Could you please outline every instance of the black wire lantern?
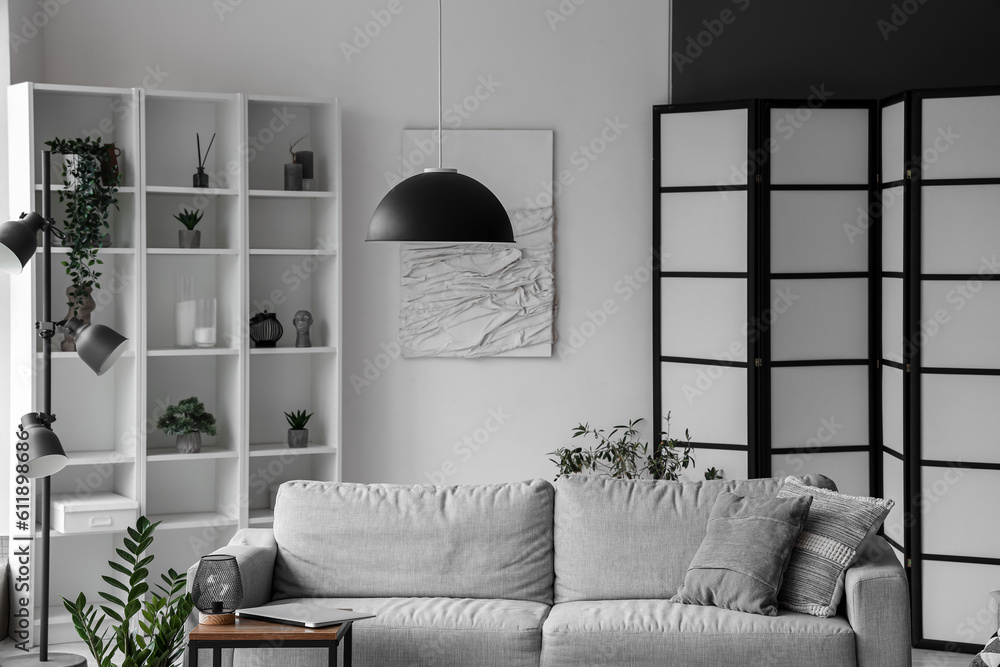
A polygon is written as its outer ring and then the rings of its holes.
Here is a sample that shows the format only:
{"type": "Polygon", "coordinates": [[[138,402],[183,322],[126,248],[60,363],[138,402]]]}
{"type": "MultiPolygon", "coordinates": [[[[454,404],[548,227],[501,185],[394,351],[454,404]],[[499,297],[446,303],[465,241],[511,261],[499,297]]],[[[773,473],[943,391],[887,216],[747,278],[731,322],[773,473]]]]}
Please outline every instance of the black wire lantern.
{"type": "Polygon", "coordinates": [[[212,554],[201,558],[192,588],[192,600],[194,605],[201,613],[200,622],[204,624],[223,624],[235,622],[234,612],[242,604],[244,595],[241,576],[236,558],[230,555],[212,554]]]}

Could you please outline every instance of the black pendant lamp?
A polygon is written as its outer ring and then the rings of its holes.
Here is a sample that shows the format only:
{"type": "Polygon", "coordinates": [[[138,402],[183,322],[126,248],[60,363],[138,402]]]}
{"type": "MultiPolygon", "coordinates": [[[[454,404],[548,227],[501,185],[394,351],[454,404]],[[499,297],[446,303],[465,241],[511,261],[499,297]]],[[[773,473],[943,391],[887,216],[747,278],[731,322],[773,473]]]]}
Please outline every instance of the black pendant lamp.
{"type": "Polygon", "coordinates": [[[369,224],[367,241],[470,243],[514,243],[514,235],[509,217],[502,203],[487,187],[470,177],[458,173],[456,169],[443,169],[442,100],[442,0],[438,0],[439,17],[438,62],[438,144],[439,166],[408,178],[395,186],[383,199],[376,209],[369,224]]]}

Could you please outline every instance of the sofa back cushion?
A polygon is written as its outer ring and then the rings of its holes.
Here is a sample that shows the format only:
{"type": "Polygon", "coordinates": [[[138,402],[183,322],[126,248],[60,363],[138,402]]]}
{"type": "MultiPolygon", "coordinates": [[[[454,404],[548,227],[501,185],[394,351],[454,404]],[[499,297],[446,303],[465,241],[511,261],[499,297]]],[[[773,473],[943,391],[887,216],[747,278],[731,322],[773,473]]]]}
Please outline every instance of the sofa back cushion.
{"type": "Polygon", "coordinates": [[[493,598],[553,603],[553,487],[547,481],[536,481],[495,485],[439,487],[427,486],[371,485],[299,481],[282,484],[277,495],[274,524],[277,553],[274,575],[274,599],[309,597],[444,597],[493,598]]]}
{"type": "MultiPolygon", "coordinates": [[[[774,497],[783,484],[783,478],[730,481],[682,482],[622,480],[595,477],[571,476],[556,483],[554,527],[555,553],[555,603],[591,600],[671,598],[684,581],[685,573],[706,534],[708,519],[717,496],[725,490],[745,497],[774,497]]],[[[822,476],[797,477],[809,485],[836,490],[834,483],[822,476]]]]}

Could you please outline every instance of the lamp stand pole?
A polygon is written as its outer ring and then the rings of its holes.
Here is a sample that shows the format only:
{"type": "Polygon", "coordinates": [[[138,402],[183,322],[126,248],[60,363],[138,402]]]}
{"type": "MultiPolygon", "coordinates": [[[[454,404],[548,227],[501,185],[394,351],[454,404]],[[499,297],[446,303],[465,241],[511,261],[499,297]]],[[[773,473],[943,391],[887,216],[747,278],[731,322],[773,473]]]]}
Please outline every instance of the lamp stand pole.
{"type": "MultiPolygon", "coordinates": [[[[3,661],[3,666],[20,667],[42,664],[58,667],[86,667],[87,659],[79,655],[63,654],[49,654],[49,580],[50,558],[51,484],[49,476],[39,478],[41,501],[41,537],[40,574],[38,592],[41,603],[39,641],[39,654],[20,656],[3,661]]],[[[51,315],[51,240],[52,236],[50,151],[46,150],[42,152],[42,215],[46,223],[42,231],[43,245],[41,285],[42,297],[41,321],[38,326],[39,335],[42,339],[42,419],[51,431],[51,422],[55,420],[51,412],[51,346],[55,330],[51,315]]]]}

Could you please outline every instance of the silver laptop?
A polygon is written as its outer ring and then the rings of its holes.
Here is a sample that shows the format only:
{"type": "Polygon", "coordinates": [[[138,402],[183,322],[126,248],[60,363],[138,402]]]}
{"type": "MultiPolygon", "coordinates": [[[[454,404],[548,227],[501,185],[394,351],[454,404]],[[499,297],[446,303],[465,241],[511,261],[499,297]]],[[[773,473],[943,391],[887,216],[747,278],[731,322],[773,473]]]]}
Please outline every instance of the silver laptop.
{"type": "Polygon", "coordinates": [[[301,602],[281,603],[236,610],[236,615],[241,618],[312,628],[321,628],[340,624],[346,622],[372,618],[376,615],[362,612],[356,612],[335,607],[332,603],[322,600],[316,600],[305,603],[301,602]]]}

